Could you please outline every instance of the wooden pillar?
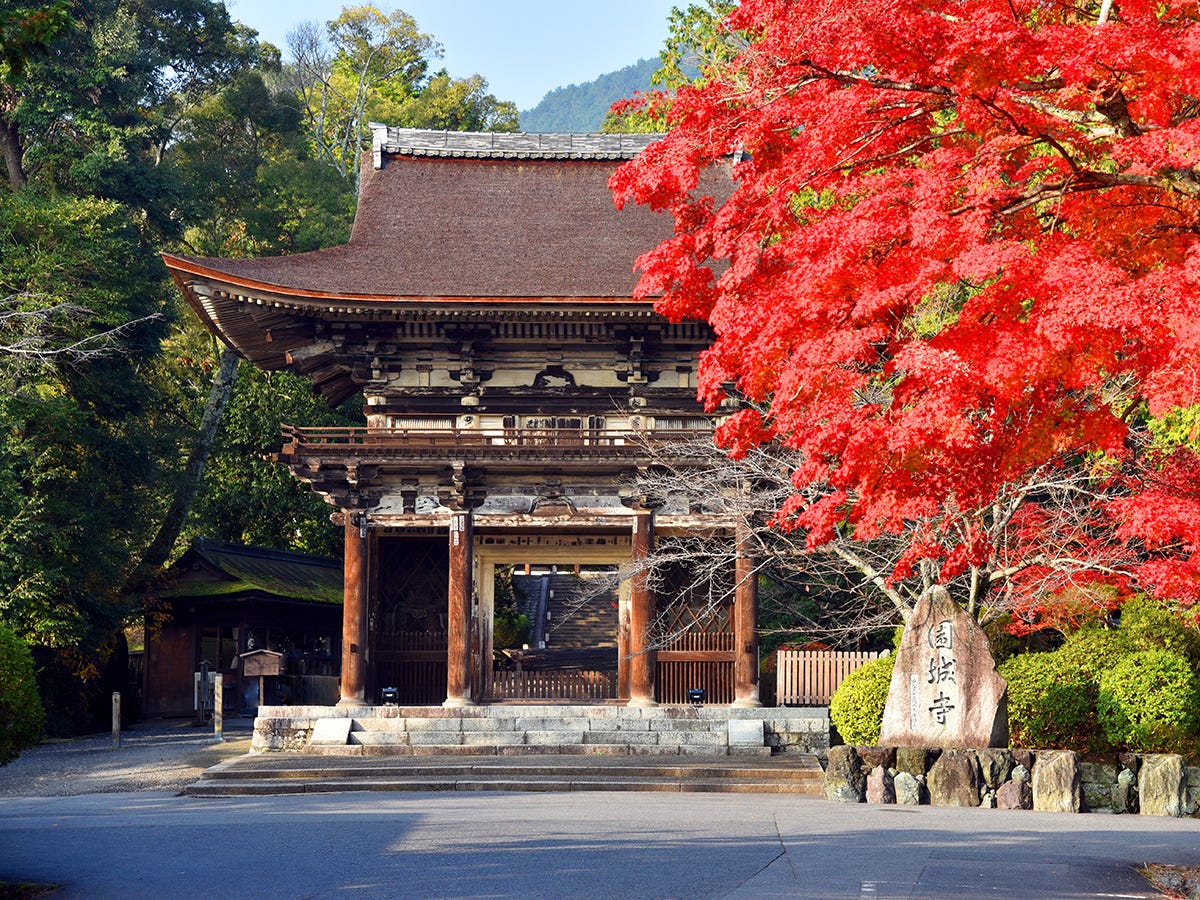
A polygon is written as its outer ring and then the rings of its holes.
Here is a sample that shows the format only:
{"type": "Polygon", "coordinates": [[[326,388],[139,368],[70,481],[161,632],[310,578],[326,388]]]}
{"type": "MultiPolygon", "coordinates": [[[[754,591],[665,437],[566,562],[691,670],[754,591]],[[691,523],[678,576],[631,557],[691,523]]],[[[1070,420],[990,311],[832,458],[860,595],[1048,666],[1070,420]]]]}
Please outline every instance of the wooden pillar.
{"type": "Polygon", "coordinates": [[[343,631],[342,638],[341,677],[339,706],[352,706],[365,705],[367,626],[367,568],[366,551],[367,539],[361,535],[358,519],[359,513],[347,509],[344,513],[345,523],[343,631]]]}
{"type": "Polygon", "coordinates": [[[630,601],[627,590],[623,589],[618,592],[618,628],[617,632],[618,654],[617,683],[617,699],[629,701],[630,697],[630,601]]]}
{"type": "Polygon", "coordinates": [[[757,578],[752,538],[749,525],[745,520],[739,520],[736,532],[734,627],[735,656],[734,661],[734,707],[760,707],[759,686],[759,649],[757,635],[758,603],[757,578]]]}
{"type": "MultiPolygon", "coordinates": [[[[629,706],[638,707],[656,706],[655,694],[656,652],[649,647],[649,630],[655,614],[655,600],[647,573],[642,571],[634,574],[630,581],[629,652],[629,706]]],[[[636,567],[653,553],[653,511],[636,509],[632,537],[632,561],[636,567]]]]}
{"type": "Polygon", "coordinates": [[[447,707],[465,707],[474,705],[471,695],[471,626],[473,516],[469,511],[455,511],[451,517],[449,531],[449,569],[447,659],[447,698],[443,705],[447,707]]]}

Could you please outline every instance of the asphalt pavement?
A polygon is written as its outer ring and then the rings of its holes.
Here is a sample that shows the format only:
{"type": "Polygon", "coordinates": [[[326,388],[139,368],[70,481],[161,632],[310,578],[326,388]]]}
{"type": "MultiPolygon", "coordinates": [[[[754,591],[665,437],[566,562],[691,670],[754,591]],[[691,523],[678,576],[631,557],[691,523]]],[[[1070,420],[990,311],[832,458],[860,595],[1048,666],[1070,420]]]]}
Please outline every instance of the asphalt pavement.
{"type": "Polygon", "coordinates": [[[645,794],[628,793],[488,794],[449,793],[300,795],[212,800],[147,792],[63,797],[0,798],[0,882],[29,881],[63,885],[52,897],[291,898],[305,897],[524,898],[1006,898],[1158,898],[1134,868],[1146,861],[1185,866],[1200,863],[1200,820],[945,808],[848,805],[779,795],[645,794]]]}

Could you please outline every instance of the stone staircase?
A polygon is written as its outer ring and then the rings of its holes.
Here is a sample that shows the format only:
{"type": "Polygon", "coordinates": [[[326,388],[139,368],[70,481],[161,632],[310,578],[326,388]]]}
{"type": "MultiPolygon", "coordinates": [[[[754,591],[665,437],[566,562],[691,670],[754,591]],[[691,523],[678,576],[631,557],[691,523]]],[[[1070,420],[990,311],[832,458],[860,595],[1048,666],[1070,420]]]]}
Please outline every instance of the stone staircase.
{"type": "Polygon", "coordinates": [[[749,763],[723,759],[670,759],[661,757],[632,761],[627,758],[562,756],[531,757],[526,759],[421,757],[397,758],[320,758],[290,754],[255,754],[222,763],[204,772],[202,778],[185,789],[187,796],[208,797],[359,791],[651,791],[747,793],[784,793],[823,797],[821,766],[815,757],[799,753],[749,763]]]}
{"type": "Polygon", "coordinates": [[[617,704],[587,705],[502,703],[467,708],[417,707],[261,707],[255,725],[252,747],[255,751],[298,750],[312,755],[371,756],[510,756],[535,755],[632,756],[728,756],[759,757],[792,752],[822,754],[828,749],[828,717],[825,708],[785,708],[734,709],[727,707],[664,706],[637,709],[617,704]]]}
{"type": "Polygon", "coordinates": [[[821,768],[818,757],[828,753],[829,725],[825,708],[629,707],[624,705],[496,704],[460,709],[436,707],[262,707],[255,723],[251,754],[212,768],[185,792],[195,796],[361,790],[615,790],[821,793],[821,768]]]}

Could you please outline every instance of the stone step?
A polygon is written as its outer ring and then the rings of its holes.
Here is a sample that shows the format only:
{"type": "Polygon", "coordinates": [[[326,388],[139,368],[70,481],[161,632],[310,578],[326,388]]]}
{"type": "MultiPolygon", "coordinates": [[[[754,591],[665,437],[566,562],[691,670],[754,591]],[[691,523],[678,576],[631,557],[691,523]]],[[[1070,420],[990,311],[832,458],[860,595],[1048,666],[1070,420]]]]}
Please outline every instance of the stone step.
{"type": "Polygon", "coordinates": [[[709,756],[717,755],[744,758],[770,758],[771,748],[734,748],[672,744],[636,744],[622,743],[600,744],[476,744],[436,744],[364,743],[332,748],[320,748],[319,756],[428,756],[447,755],[470,756],[515,756],[538,755],[581,756],[709,756]]]}
{"type": "Polygon", "coordinates": [[[721,758],[673,762],[644,760],[634,764],[615,759],[570,759],[556,756],[530,760],[473,760],[469,762],[447,759],[408,762],[356,757],[333,761],[292,754],[251,755],[216,765],[185,790],[186,795],[201,797],[354,791],[652,791],[754,793],[784,793],[817,796],[822,795],[822,772],[816,757],[806,756],[760,764],[731,763],[721,758]]]}

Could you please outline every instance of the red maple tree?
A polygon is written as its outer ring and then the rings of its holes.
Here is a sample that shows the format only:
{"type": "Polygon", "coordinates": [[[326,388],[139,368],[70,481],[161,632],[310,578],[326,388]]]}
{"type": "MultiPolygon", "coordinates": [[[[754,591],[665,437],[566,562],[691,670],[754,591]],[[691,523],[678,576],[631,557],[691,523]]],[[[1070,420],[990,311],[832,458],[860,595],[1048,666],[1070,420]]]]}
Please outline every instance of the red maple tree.
{"type": "Polygon", "coordinates": [[[794,451],[793,493],[774,517],[777,527],[801,530],[809,547],[904,534],[906,544],[887,580],[970,585],[969,606],[988,602],[988,591],[1004,583],[1010,604],[1031,603],[1033,594],[1010,589],[1046,568],[1051,515],[1037,489],[1038,479],[1088,476],[1078,494],[1072,576],[1148,586],[1184,600],[1200,599],[1200,501],[1191,452],[1146,460],[1140,435],[1148,418],[1200,401],[1200,16],[1196,0],[922,0],[744,0],[723,25],[746,45],[733,61],[706,72],[706,82],[678,89],[669,110],[670,133],[613,175],[616,202],[641,202],[675,214],[676,236],[641,257],[640,297],[655,296],[664,315],[708,320],[718,336],[701,361],[700,395],[712,406],[731,394],[749,402],[717,435],[735,456],[772,441],[794,451]],[[731,166],[733,193],[719,204],[698,190],[701,172],[731,166]]]}

